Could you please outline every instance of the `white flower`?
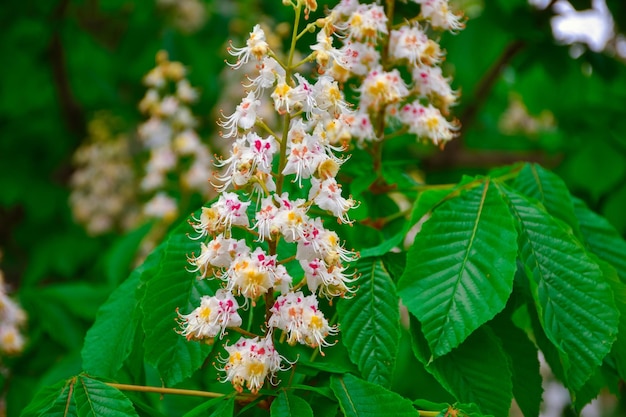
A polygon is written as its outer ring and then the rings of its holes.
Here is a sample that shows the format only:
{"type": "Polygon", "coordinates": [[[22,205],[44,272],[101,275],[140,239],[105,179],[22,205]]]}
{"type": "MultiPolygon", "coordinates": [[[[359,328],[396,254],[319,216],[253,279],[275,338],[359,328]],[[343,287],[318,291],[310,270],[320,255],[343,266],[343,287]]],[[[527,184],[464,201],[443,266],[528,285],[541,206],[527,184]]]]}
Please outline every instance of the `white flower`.
{"type": "Polygon", "coordinates": [[[217,211],[219,218],[218,222],[224,225],[225,229],[230,229],[234,225],[249,227],[249,222],[247,214],[247,209],[252,202],[242,202],[237,194],[230,192],[223,192],[213,206],[217,211]]]}
{"type": "Polygon", "coordinates": [[[413,73],[413,77],[415,88],[420,97],[431,99],[435,104],[439,104],[446,113],[450,106],[454,105],[458,97],[458,93],[451,88],[450,83],[450,79],[443,76],[442,71],[440,67],[422,66],[414,67],[413,73]]]}
{"type": "Polygon", "coordinates": [[[378,35],[380,33],[387,34],[387,17],[382,6],[375,4],[360,4],[350,15],[348,22],[348,35],[353,39],[358,41],[367,40],[374,40],[378,35]]]}
{"type": "Polygon", "coordinates": [[[190,313],[186,315],[178,313],[179,318],[178,321],[180,326],[183,327],[181,334],[189,340],[198,340],[206,338],[213,338],[217,336],[223,337],[226,327],[239,327],[243,321],[237,311],[239,306],[232,293],[223,289],[219,289],[213,297],[207,296],[202,296],[200,306],[190,313]]]}
{"type": "Polygon", "coordinates": [[[305,97],[305,92],[299,88],[293,88],[288,84],[284,78],[280,78],[278,83],[271,96],[274,101],[275,110],[280,114],[290,113],[294,108],[302,108],[302,101],[305,97]]]}
{"type": "Polygon", "coordinates": [[[431,141],[436,145],[442,146],[456,136],[459,126],[446,120],[438,109],[429,104],[428,106],[421,105],[418,100],[402,107],[398,115],[398,119],[403,123],[409,127],[409,132],[414,134],[423,139],[427,139],[431,141]]]}
{"type": "Polygon", "coordinates": [[[306,133],[301,142],[290,141],[288,144],[288,151],[287,162],[282,172],[283,175],[295,174],[295,179],[301,186],[301,180],[310,178],[317,169],[320,163],[325,160],[327,156],[323,148],[315,138],[306,133]]]}
{"type": "Polygon", "coordinates": [[[267,196],[261,200],[260,208],[255,215],[256,222],[254,226],[258,233],[258,241],[264,241],[272,237],[272,235],[279,233],[280,229],[275,223],[275,218],[279,211],[274,202],[274,196],[267,196]]]}
{"type": "Polygon", "coordinates": [[[311,180],[311,188],[309,192],[309,200],[314,201],[316,205],[322,209],[330,211],[339,220],[346,223],[351,223],[351,222],[346,213],[350,209],[355,206],[355,202],[352,198],[346,199],[341,196],[341,187],[337,182],[335,178],[331,177],[321,180],[314,177],[311,180]]]}
{"type": "Polygon", "coordinates": [[[149,148],[155,148],[167,145],[172,137],[173,130],[170,124],[155,116],[154,116],[138,127],[138,132],[139,136],[149,148]]]}
{"type": "Polygon", "coordinates": [[[257,111],[261,104],[260,100],[257,100],[253,92],[249,92],[239,105],[237,105],[235,112],[230,116],[226,117],[224,121],[219,121],[218,125],[229,130],[221,135],[226,138],[236,136],[238,127],[246,131],[255,125],[257,111]]]}
{"type": "Polygon", "coordinates": [[[170,221],[176,218],[178,214],[178,208],[177,201],[163,192],[159,192],[150,200],[144,205],[143,211],[146,216],[150,218],[165,219],[170,221]]]}
{"type": "Polygon", "coordinates": [[[406,59],[412,65],[416,65],[423,62],[427,59],[431,58],[430,54],[432,54],[431,47],[432,49],[431,41],[418,24],[408,26],[404,26],[397,30],[392,30],[389,43],[390,53],[391,57],[398,60],[406,59]]]}
{"type": "Polygon", "coordinates": [[[349,262],[353,261],[358,257],[355,253],[347,250],[340,245],[340,241],[338,235],[333,231],[325,229],[319,218],[308,223],[304,229],[304,235],[302,239],[298,241],[296,257],[299,260],[313,260],[317,258],[323,259],[326,265],[340,265],[342,261],[349,262]]]}
{"type": "Polygon", "coordinates": [[[254,307],[256,299],[270,290],[274,285],[279,275],[282,281],[285,279],[286,270],[282,269],[277,270],[276,255],[269,256],[258,246],[253,252],[246,254],[239,254],[231,264],[226,274],[227,284],[227,289],[242,295],[246,298],[251,300],[254,307]]]}
{"type": "Polygon", "coordinates": [[[181,79],[176,86],[176,95],[182,102],[187,103],[192,103],[196,101],[198,97],[197,91],[192,87],[187,79],[181,79]]]}
{"type": "Polygon", "coordinates": [[[351,136],[357,139],[360,144],[367,141],[376,141],[377,138],[368,114],[364,112],[359,112],[348,117],[349,122],[350,132],[351,136]]]}
{"type": "Polygon", "coordinates": [[[298,199],[294,201],[290,201],[286,192],[280,196],[274,195],[275,200],[279,203],[278,211],[274,217],[274,226],[279,230],[286,242],[294,242],[304,236],[304,226],[308,223],[309,219],[306,214],[307,210],[304,199],[298,199]]]}
{"type": "Polygon", "coordinates": [[[272,87],[278,79],[284,79],[286,74],[284,69],[274,58],[268,57],[264,57],[259,67],[259,75],[253,79],[249,79],[251,82],[243,87],[250,88],[254,87],[254,93],[258,96],[260,91],[272,87]]]}
{"type": "Polygon", "coordinates": [[[296,343],[305,344],[313,348],[321,348],[333,345],[325,340],[326,336],[336,334],[337,330],[336,326],[329,326],[328,322],[321,311],[318,308],[318,303],[317,298],[313,295],[305,296],[299,291],[295,293],[291,292],[278,297],[270,311],[272,314],[268,322],[268,326],[278,328],[288,333],[287,341],[291,345],[295,345],[296,343]]]}
{"type": "Polygon", "coordinates": [[[206,244],[201,242],[201,253],[197,258],[192,254],[188,259],[189,263],[196,267],[189,272],[201,271],[201,278],[205,278],[212,269],[212,267],[221,268],[225,268],[229,267],[235,258],[240,255],[249,254],[250,250],[243,239],[239,240],[224,237],[224,234],[220,234],[206,244]]]}
{"type": "Polygon", "coordinates": [[[318,108],[327,112],[331,115],[337,116],[349,112],[349,105],[344,99],[343,94],[340,90],[337,82],[333,80],[330,76],[320,76],[314,86],[315,101],[318,108]]]}
{"type": "Polygon", "coordinates": [[[398,70],[396,69],[386,72],[378,68],[369,73],[360,86],[360,91],[361,95],[360,100],[362,109],[367,108],[376,111],[381,110],[385,105],[396,103],[408,95],[409,91],[404,83],[398,70]]]}
{"type": "Polygon", "coordinates": [[[209,234],[214,235],[221,233],[224,229],[224,225],[220,221],[218,210],[213,207],[202,207],[200,218],[192,217],[190,224],[194,229],[198,235],[194,237],[189,237],[193,240],[197,240],[203,238],[209,234]]]}
{"type": "Polygon", "coordinates": [[[355,292],[345,285],[354,281],[350,276],[345,274],[346,268],[340,265],[327,266],[322,259],[314,259],[312,260],[301,260],[300,263],[304,271],[308,288],[312,292],[318,291],[320,295],[328,298],[335,297],[343,297],[348,293],[355,292]]]}
{"type": "Polygon", "coordinates": [[[451,12],[449,8],[448,0],[414,0],[416,3],[421,4],[421,15],[427,19],[429,19],[432,27],[436,29],[448,30],[452,32],[455,32],[464,28],[465,26],[461,20],[461,17],[451,12]]]}
{"type": "Polygon", "coordinates": [[[160,115],[165,116],[171,117],[178,111],[179,107],[179,102],[177,98],[173,96],[165,96],[161,102],[159,107],[159,111],[160,115]]]}
{"type": "Polygon", "coordinates": [[[239,48],[230,45],[228,51],[230,55],[237,57],[237,62],[234,64],[229,64],[233,69],[237,69],[248,62],[251,55],[255,56],[257,60],[261,60],[266,55],[269,50],[269,45],[267,44],[265,34],[258,24],[254,26],[253,30],[250,34],[245,47],[239,48]]]}
{"type": "MultiPolygon", "coordinates": [[[[271,164],[274,154],[278,148],[276,140],[271,136],[264,139],[254,132],[250,132],[243,137],[236,140],[233,146],[231,155],[228,159],[221,161],[216,164],[219,167],[228,166],[218,178],[223,183],[219,188],[220,192],[225,189],[232,183],[237,187],[243,187],[249,183],[253,175],[259,177],[265,173],[264,179],[271,182],[271,164]]],[[[269,185],[266,181],[265,186],[269,185]]]]}
{"type": "Polygon", "coordinates": [[[329,36],[323,29],[317,33],[317,43],[311,46],[311,50],[315,51],[315,58],[321,71],[319,72],[324,72],[335,64],[347,69],[348,60],[346,56],[346,50],[341,50],[337,49],[332,46],[333,40],[332,36],[329,36]]]}
{"type": "Polygon", "coordinates": [[[225,364],[222,370],[226,373],[224,381],[230,381],[237,392],[242,392],[244,387],[248,388],[255,395],[262,387],[266,378],[274,375],[274,373],[280,370],[286,370],[281,368],[281,363],[283,359],[274,348],[271,333],[261,340],[257,337],[252,339],[242,338],[237,341],[234,345],[224,346],[229,355],[227,359],[223,360],[225,364]]]}
{"type": "Polygon", "coordinates": [[[18,328],[13,325],[2,323],[0,326],[0,352],[8,354],[16,354],[22,351],[24,347],[25,343],[25,339],[19,331],[18,328]]]}

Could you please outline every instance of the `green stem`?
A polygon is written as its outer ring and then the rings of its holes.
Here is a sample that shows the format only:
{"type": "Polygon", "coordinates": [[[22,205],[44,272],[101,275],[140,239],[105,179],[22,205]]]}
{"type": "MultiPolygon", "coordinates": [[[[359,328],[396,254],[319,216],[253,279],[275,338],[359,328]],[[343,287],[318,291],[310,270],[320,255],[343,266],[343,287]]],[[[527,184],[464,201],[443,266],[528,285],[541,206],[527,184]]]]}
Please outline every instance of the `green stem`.
{"type": "Polygon", "coordinates": [[[291,44],[287,64],[287,69],[288,73],[286,78],[289,78],[291,74],[289,73],[292,68],[292,64],[295,51],[296,44],[298,39],[298,30],[300,18],[302,7],[302,3],[299,1],[295,9],[295,19],[292,34],[291,44]]]}
{"type": "Polygon", "coordinates": [[[312,32],[312,27],[313,29],[316,27],[316,23],[314,22],[312,23],[310,23],[297,35],[296,40],[299,40],[302,36],[308,32],[312,32]]]}
{"type": "MultiPolygon", "coordinates": [[[[202,397],[209,398],[217,398],[229,396],[233,394],[227,394],[212,392],[193,390],[171,388],[147,386],[112,383],[106,383],[107,385],[118,389],[124,391],[149,392],[153,393],[181,395],[202,397]]],[[[246,394],[239,394],[234,397],[239,401],[251,401],[259,397],[258,395],[246,394]]]]}
{"type": "MultiPolygon", "coordinates": [[[[258,335],[251,332],[247,330],[243,329],[239,327],[230,327],[227,329],[233,330],[233,331],[252,338],[259,337],[258,335]]],[[[251,319],[250,322],[252,321],[251,319]]]]}
{"type": "Polygon", "coordinates": [[[280,143],[281,143],[281,137],[276,133],[262,120],[258,118],[256,119],[255,125],[259,127],[272,136],[280,143]]]}
{"type": "Polygon", "coordinates": [[[312,62],[314,60],[315,56],[315,52],[308,55],[308,56],[300,61],[296,64],[292,65],[294,69],[299,67],[304,64],[308,62],[312,62]]]}
{"type": "Polygon", "coordinates": [[[439,411],[431,411],[417,410],[420,417],[436,417],[440,415],[442,413],[439,411]]]}

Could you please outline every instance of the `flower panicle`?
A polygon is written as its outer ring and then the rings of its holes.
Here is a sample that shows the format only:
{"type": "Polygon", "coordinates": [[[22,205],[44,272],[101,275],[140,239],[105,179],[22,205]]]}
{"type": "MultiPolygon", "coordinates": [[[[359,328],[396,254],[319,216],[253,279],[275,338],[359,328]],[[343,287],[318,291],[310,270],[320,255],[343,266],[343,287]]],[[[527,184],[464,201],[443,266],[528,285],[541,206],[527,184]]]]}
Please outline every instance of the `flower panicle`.
{"type": "MultiPolygon", "coordinates": [[[[218,280],[220,289],[215,295],[202,297],[200,305],[189,314],[178,313],[180,333],[190,340],[223,338],[227,328],[241,326],[238,308],[255,308],[260,300],[265,304],[265,319],[261,334],[255,336],[246,331],[235,343],[224,345],[228,356],[221,359],[222,380],[230,382],[238,392],[247,389],[255,393],[289,362],[275,350],[273,335],[275,329],[281,330],[289,345],[301,344],[320,351],[333,345],[340,326],[326,319],[319,299],[351,298],[356,292],[358,275],[349,267],[360,255],[345,248],[336,232],[328,228],[325,218],[334,217],[338,223],[353,224],[349,212],[360,204],[345,194],[338,176],[342,166],[349,157],[343,154],[355,146],[365,147],[385,139],[384,125],[401,124],[406,132],[442,146],[457,134],[458,124],[445,118],[459,96],[450,86],[450,79],[443,76],[439,66],[446,55],[418,22],[428,22],[434,30],[459,31],[462,27],[461,17],[450,13],[445,0],[414,0],[421,5],[421,16],[395,27],[379,3],[363,4],[356,0],[343,0],[324,17],[306,26],[305,30],[319,30],[309,56],[295,64],[293,43],[286,62],[282,62],[260,24],[254,27],[243,47],[229,46],[228,51],[237,61],[227,65],[235,71],[255,61],[256,74],[246,76],[244,97],[229,117],[223,114],[217,124],[223,129],[220,136],[233,140],[229,156],[217,159],[216,165],[221,171],[215,177],[219,198],[190,221],[194,233],[189,238],[199,242],[199,255],[188,255],[188,270],[203,279],[218,280]],[[300,71],[306,61],[317,64],[317,73],[310,78],[300,71]],[[356,97],[356,107],[347,97],[356,97]],[[383,52],[383,38],[388,44],[383,52]],[[294,250],[284,250],[290,244],[294,250]]],[[[305,18],[318,7],[314,1],[287,1],[297,12],[305,11],[305,18]]],[[[291,41],[299,40],[297,26],[291,41]]]]}

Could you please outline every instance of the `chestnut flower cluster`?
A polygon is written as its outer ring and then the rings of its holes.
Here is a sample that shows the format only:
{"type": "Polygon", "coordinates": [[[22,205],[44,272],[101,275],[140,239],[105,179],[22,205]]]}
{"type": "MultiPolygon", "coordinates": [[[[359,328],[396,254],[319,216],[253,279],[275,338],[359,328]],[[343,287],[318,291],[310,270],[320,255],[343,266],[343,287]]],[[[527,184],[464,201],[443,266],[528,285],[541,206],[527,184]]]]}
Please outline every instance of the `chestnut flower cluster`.
{"type": "Polygon", "coordinates": [[[243,47],[230,46],[227,52],[236,59],[228,64],[234,70],[247,67],[248,62],[256,63],[256,72],[247,75],[246,93],[232,113],[222,116],[218,123],[222,137],[232,139],[231,154],[218,160],[214,186],[221,195],[190,222],[195,232],[189,238],[199,241],[199,253],[188,254],[189,270],[202,279],[216,280],[220,288],[215,295],[202,297],[200,305],[188,314],[178,312],[179,332],[189,340],[204,340],[211,344],[229,329],[244,334],[236,343],[225,346],[228,356],[222,359],[223,381],[230,381],[239,393],[245,388],[256,394],[266,380],[289,364],[274,348],[274,332],[278,329],[290,345],[301,344],[320,350],[333,344],[328,339],[338,333],[338,325],[330,323],[319,306],[319,300],[350,296],[354,291],[354,272],[349,272],[349,266],[359,255],[344,248],[337,233],[329,229],[318,213],[323,213],[341,223],[352,224],[348,212],[358,204],[344,194],[336,175],[347,158],[343,153],[355,143],[362,146],[384,139],[386,125],[402,124],[404,130],[441,146],[454,137],[457,127],[444,116],[457,97],[438,66],[444,58],[438,43],[427,36],[427,30],[460,30],[463,25],[457,15],[450,13],[444,0],[422,0],[420,15],[397,26],[391,24],[382,6],[376,3],[362,4],[355,0],[343,0],[324,17],[299,28],[301,14],[306,18],[317,8],[316,0],[284,0],[283,4],[293,7],[296,13],[291,46],[286,58],[269,45],[265,31],[256,24],[243,47]],[[262,302],[266,309],[263,336],[241,329],[240,309],[254,308],[262,302]],[[303,34],[317,31],[316,41],[307,57],[295,63],[295,44],[303,34]],[[269,102],[282,122],[272,127],[258,114],[269,102]],[[356,84],[357,108],[349,104],[343,92],[356,84]],[[318,73],[308,79],[302,71],[315,61],[318,73]],[[408,83],[395,65],[405,65],[413,78],[408,83]]]}
{"type": "Polygon", "coordinates": [[[13,300],[8,296],[2,271],[0,269],[0,356],[7,355],[12,355],[20,353],[23,349],[25,344],[25,340],[22,334],[23,328],[26,322],[26,314],[19,304],[13,300]]]}
{"type": "Polygon", "coordinates": [[[137,226],[140,220],[141,207],[137,197],[137,177],[133,167],[129,146],[129,136],[123,133],[117,133],[119,123],[115,117],[106,112],[97,112],[87,126],[88,138],[76,151],[73,156],[75,170],[71,179],[72,190],[69,199],[74,219],[85,227],[89,234],[97,235],[112,231],[127,231],[137,226]]]}
{"type": "Polygon", "coordinates": [[[365,147],[367,143],[385,140],[384,126],[401,124],[404,130],[416,135],[421,141],[429,141],[441,147],[456,136],[459,127],[457,122],[446,120],[450,107],[456,104],[459,94],[450,87],[451,79],[444,76],[440,65],[444,59],[444,52],[432,35],[442,31],[457,32],[465,27],[460,17],[449,9],[448,0],[412,0],[420,5],[421,10],[418,16],[398,24],[389,21],[383,7],[377,3],[362,4],[354,0],[342,0],[320,24],[324,25],[317,37],[317,44],[310,47],[316,52],[315,57],[320,71],[345,84],[348,88],[352,85],[357,85],[358,109],[348,120],[352,137],[365,147]],[[410,79],[406,81],[400,70],[403,66],[410,79]],[[338,48],[333,46],[333,40],[338,40],[338,48]]]}
{"type": "Polygon", "coordinates": [[[151,218],[161,218],[172,220],[178,216],[178,202],[174,197],[168,194],[166,190],[172,188],[179,189],[183,193],[199,193],[208,198],[207,181],[212,172],[210,153],[207,147],[201,141],[195,129],[197,123],[189,107],[193,103],[197,100],[197,93],[185,77],[187,69],[179,62],[169,60],[166,51],[159,51],[156,57],[157,66],[144,76],[144,83],[148,88],[138,108],[149,117],[138,129],[139,136],[145,148],[149,153],[149,159],[145,167],[145,175],[141,180],[140,185],[143,191],[152,196],[144,207],[144,216],[151,218]],[[173,177],[177,183],[172,187],[170,183],[173,177]]]}

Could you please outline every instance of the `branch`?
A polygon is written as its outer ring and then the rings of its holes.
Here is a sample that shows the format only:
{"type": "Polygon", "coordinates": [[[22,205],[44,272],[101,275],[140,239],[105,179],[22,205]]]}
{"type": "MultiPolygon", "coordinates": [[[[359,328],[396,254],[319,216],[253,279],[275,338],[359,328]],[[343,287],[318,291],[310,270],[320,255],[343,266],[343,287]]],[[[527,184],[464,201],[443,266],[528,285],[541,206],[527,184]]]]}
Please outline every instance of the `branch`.
{"type": "MultiPolygon", "coordinates": [[[[230,394],[193,390],[149,386],[112,383],[106,383],[107,385],[123,391],[151,392],[152,393],[181,395],[214,398],[224,397],[230,394]]],[[[249,402],[259,397],[257,395],[249,394],[239,394],[234,396],[237,401],[249,402]]]]}
{"type": "MultiPolygon", "coordinates": [[[[65,53],[61,37],[60,30],[56,29],[53,33],[49,48],[50,60],[52,75],[57,92],[60,104],[61,112],[68,130],[73,134],[81,138],[86,136],[86,124],[83,110],[75,99],[69,81],[65,61],[65,53]]],[[[53,14],[54,25],[58,27],[64,17],[69,1],[67,0],[60,1],[53,14]]]]}
{"type": "Polygon", "coordinates": [[[508,45],[479,83],[474,94],[473,100],[464,110],[460,117],[461,123],[461,131],[459,139],[462,139],[465,132],[473,123],[477,114],[484,104],[497,80],[502,72],[512,59],[516,55],[525,47],[525,42],[521,40],[515,40],[508,45]]]}

